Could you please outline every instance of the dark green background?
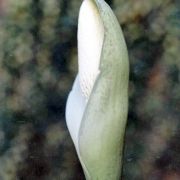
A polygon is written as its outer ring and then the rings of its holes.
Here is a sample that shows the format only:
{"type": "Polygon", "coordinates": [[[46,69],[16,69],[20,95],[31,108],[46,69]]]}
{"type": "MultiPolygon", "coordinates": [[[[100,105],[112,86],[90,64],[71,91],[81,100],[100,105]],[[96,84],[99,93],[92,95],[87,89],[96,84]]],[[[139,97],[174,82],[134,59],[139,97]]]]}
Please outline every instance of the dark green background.
{"type": "MultiPolygon", "coordinates": [[[[77,18],[81,0],[0,0],[0,180],[80,180],[84,178],[72,141],[66,127],[64,115],[67,96],[70,90],[77,71],[77,18]]],[[[129,112],[125,143],[125,147],[123,163],[123,180],[180,180],[180,54],[180,0],[109,0],[108,2],[114,11],[123,29],[128,48],[130,63],[129,104],[129,112]]]]}

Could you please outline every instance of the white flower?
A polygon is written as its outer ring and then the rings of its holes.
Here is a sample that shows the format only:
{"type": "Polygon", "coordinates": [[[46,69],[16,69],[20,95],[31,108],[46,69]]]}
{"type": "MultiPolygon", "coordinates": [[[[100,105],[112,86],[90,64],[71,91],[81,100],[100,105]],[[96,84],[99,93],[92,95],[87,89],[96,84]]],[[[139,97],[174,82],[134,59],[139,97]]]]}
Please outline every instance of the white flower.
{"type": "Polygon", "coordinates": [[[67,125],[76,148],[77,152],[85,173],[87,179],[108,179],[115,180],[120,176],[121,166],[121,160],[124,134],[127,116],[128,86],[128,79],[129,71],[127,51],[123,35],[117,20],[109,6],[102,0],[84,0],[80,10],[78,28],[78,57],[79,71],[73,86],[72,90],[69,95],[66,108],[66,117],[67,125]]]}

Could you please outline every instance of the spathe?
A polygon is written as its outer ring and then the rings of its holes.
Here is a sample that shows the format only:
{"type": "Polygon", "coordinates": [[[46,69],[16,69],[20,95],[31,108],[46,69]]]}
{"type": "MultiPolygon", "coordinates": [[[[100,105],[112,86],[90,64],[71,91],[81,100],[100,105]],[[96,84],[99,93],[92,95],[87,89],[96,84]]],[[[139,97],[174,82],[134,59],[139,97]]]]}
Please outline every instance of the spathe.
{"type": "Polygon", "coordinates": [[[71,135],[76,147],[78,146],[78,133],[83,113],[93,86],[95,80],[99,72],[99,67],[101,52],[103,44],[104,34],[104,28],[103,23],[99,15],[99,13],[95,3],[90,0],[85,0],[82,4],[79,15],[78,26],[78,58],[79,72],[74,83],[74,85],[67,102],[66,115],[67,122],[71,135]]]}
{"type": "Polygon", "coordinates": [[[123,140],[127,116],[128,88],[129,69],[127,51],[123,35],[117,20],[109,6],[102,0],[84,0],[80,10],[78,29],[78,55],[79,71],[73,86],[73,88],[68,98],[66,110],[66,118],[68,127],[82,165],[87,179],[99,179],[103,180],[108,179],[115,180],[120,177],[121,169],[121,163],[123,140]]]}

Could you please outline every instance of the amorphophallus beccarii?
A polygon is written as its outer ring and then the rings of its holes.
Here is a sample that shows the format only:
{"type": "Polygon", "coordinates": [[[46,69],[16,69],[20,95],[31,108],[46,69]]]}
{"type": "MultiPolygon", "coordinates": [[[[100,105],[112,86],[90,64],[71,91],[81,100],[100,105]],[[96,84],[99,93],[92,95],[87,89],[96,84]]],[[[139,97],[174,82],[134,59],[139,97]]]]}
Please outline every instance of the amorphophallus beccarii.
{"type": "Polygon", "coordinates": [[[128,103],[128,91],[129,69],[128,57],[126,45],[121,28],[113,12],[104,0],[84,0],[80,9],[78,25],[78,60],[79,70],[72,89],[69,95],[66,107],[66,117],[67,125],[74,143],[76,150],[84,171],[87,180],[119,180],[121,173],[123,143],[126,123],[127,119],[128,103]]]}

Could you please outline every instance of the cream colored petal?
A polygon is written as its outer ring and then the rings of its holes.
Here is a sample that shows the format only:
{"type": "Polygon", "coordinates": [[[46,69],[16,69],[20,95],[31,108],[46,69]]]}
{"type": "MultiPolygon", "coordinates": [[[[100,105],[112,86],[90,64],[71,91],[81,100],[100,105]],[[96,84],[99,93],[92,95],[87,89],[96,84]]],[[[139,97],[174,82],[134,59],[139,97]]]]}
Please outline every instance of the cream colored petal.
{"type": "Polygon", "coordinates": [[[69,95],[66,107],[66,117],[67,125],[76,148],[78,151],[78,135],[80,126],[85,108],[94,83],[97,76],[99,72],[99,68],[101,52],[103,43],[103,39],[104,33],[103,24],[100,18],[99,11],[98,13],[97,6],[90,0],[84,0],[80,9],[78,29],[78,56],[79,72],[74,83],[72,90],[69,95]]]}
{"type": "Polygon", "coordinates": [[[84,97],[82,95],[79,82],[79,76],[77,76],[74,83],[73,87],[68,97],[68,98],[66,106],[66,121],[69,131],[74,143],[77,150],[78,150],[78,136],[80,125],[84,111],[84,110],[86,106],[86,101],[84,97]]]}
{"type": "Polygon", "coordinates": [[[102,49],[104,34],[104,30],[103,23],[96,5],[93,0],[84,0],[80,9],[79,19],[78,24],[78,60],[79,66],[80,86],[83,94],[87,100],[89,96],[96,78],[99,73],[99,69],[100,59],[102,49]]]}

